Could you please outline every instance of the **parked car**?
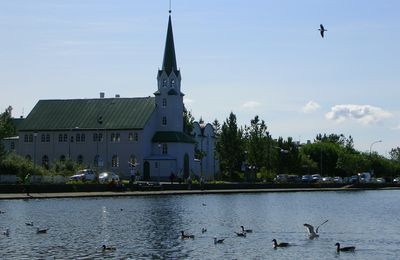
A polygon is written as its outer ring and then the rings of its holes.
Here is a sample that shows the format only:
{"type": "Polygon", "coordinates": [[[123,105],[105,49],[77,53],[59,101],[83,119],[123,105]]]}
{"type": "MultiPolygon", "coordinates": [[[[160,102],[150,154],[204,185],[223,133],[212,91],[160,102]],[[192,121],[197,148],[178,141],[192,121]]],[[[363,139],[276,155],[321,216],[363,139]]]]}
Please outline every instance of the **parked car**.
{"type": "Polygon", "coordinates": [[[351,176],[349,181],[351,184],[358,183],[359,182],[359,178],[358,175],[355,175],[351,176]]]}
{"type": "Polygon", "coordinates": [[[363,183],[367,183],[371,182],[371,174],[368,172],[361,172],[363,173],[358,173],[359,179],[360,182],[363,183]]]}
{"type": "Polygon", "coordinates": [[[96,174],[94,170],[90,169],[82,169],[84,170],[80,170],[74,175],[70,176],[69,180],[74,180],[74,181],[78,180],[87,181],[91,181],[96,179],[96,174]]]}
{"type": "Polygon", "coordinates": [[[299,183],[300,181],[300,177],[297,175],[288,175],[287,180],[288,183],[299,183]]]}
{"type": "Polygon", "coordinates": [[[118,175],[116,173],[112,172],[103,172],[99,174],[99,182],[102,183],[109,183],[113,181],[118,182],[120,181],[120,179],[118,175]]]}
{"type": "Polygon", "coordinates": [[[335,176],[333,180],[335,183],[343,183],[343,178],[339,176],[335,176]]]}
{"type": "Polygon", "coordinates": [[[386,183],[386,180],[383,178],[377,178],[376,181],[376,183],[386,183]]]}
{"type": "Polygon", "coordinates": [[[400,183],[400,177],[397,177],[393,179],[393,183],[396,184],[400,183]]]}
{"type": "Polygon", "coordinates": [[[277,183],[286,183],[287,181],[288,175],[286,174],[281,174],[277,175],[274,179],[274,182],[277,183]]]}
{"type": "Polygon", "coordinates": [[[301,181],[303,183],[311,183],[312,181],[312,176],[310,175],[303,175],[301,181]]]}
{"type": "Polygon", "coordinates": [[[333,178],[328,176],[326,176],[322,178],[322,182],[328,183],[333,182],[333,178]]]}
{"type": "Polygon", "coordinates": [[[321,176],[319,174],[316,174],[312,175],[312,182],[315,182],[313,183],[318,182],[321,180],[321,176]]]}

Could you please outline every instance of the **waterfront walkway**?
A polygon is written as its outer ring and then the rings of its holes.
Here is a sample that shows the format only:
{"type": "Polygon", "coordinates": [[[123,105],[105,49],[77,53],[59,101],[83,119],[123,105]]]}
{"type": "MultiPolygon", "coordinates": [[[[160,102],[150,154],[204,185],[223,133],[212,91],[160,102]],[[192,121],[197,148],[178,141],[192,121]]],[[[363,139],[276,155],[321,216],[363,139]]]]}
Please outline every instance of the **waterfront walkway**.
{"type": "MultiPolygon", "coordinates": [[[[354,188],[350,186],[345,186],[340,188],[287,188],[279,189],[281,188],[267,189],[230,189],[208,190],[171,190],[149,191],[124,191],[114,192],[110,191],[102,192],[71,192],[49,193],[30,193],[30,196],[24,193],[8,193],[0,194],[0,200],[9,199],[39,199],[62,198],[73,198],[96,197],[105,197],[128,196],[144,196],[167,195],[174,195],[197,194],[218,194],[241,193],[249,193],[272,192],[304,192],[327,191],[353,191],[366,190],[359,188],[354,188]]],[[[399,190],[400,188],[396,187],[383,187],[385,188],[378,188],[384,190],[390,189],[394,189],[399,190]]]]}

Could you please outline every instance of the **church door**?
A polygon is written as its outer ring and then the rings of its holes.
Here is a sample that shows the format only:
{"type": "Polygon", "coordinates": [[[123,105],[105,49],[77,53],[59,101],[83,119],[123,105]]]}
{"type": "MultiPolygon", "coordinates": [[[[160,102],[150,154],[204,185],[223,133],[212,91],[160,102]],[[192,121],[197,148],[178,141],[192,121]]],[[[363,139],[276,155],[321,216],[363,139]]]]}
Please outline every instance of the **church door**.
{"type": "Polygon", "coordinates": [[[189,155],[186,153],[184,156],[184,169],[183,176],[184,174],[184,179],[187,179],[189,176],[189,155]]]}
{"type": "Polygon", "coordinates": [[[144,167],[143,170],[144,171],[143,174],[143,179],[146,181],[150,180],[150,165],[148,161],[145,161],[143,167],[144,167]]]}

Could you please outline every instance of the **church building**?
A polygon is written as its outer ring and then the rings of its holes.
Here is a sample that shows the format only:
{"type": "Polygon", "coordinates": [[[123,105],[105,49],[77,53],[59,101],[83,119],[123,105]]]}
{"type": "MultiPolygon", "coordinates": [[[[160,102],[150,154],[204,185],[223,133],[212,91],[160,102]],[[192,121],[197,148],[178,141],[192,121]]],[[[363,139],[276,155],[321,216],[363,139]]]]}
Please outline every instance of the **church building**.
{"type": "Polygon", "coordinates": [[[181,88],[181,73],[177,65],[171,18],[170,14],[168,24],[162,68],[157,72],[157,87],[153,97],[143,97],[125,98],[118,96],[107,98],[104,93],[100,93],[100,97],[91,99],[40,100],[25,119],[18,125],[18,137],[4,139],[10,150],[13,148],[20,155],[30,159],[36,164],[49,167],[56,161],[64,161],[69,158],[98,171],[114,171],[122,177],[128,177],[133,170],[142,180],[167,181],[171,173],[182,178],[186,178],[191,174],[202,176],[206,179],[213,179],[216,171],[216,164],[214,152],[215,142],[214,132],[211,125],[195,123],[192,134],[184,133],[183,116],[184,112],[183,95],[181,88]],[[201,158],[196,158],[196,150],[201,152],[201,158]]]}

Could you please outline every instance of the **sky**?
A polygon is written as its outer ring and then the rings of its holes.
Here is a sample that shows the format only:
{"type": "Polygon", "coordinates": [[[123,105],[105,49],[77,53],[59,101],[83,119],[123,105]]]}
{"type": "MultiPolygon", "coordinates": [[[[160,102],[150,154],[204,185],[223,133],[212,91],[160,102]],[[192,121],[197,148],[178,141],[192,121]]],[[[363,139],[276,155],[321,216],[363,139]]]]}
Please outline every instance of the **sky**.
{"type": "MultiPolygon", "coordinates": [[[[317,134],[342,134],[353,137],[355,148],[363,152],[375,152],[388,157],[390,149],[400,147],[400,47],[400,0],[279,0],[205,0],[201,1],[173,0],[171,6],[177,64],[181,71],[185,105],[197,120],[201,117],[208,123],[217,118],[222,124],[233,111],[240,126],[248,125],[257,114],[266,124],[273,138],[290,137],[302,143],[315,138],[317,134]],[[318,30],[321,23],[327,30],[323,39],[318,30]]],[[[101,91],[107,96],[140,97],[152,96],[157,87],[156,73],[162,64],[168,18],[169,0],[0,0],[0,109],[4,111],[11,104],[14,117],[27,116],[38,101],[44,99],[98,98],[101,91]]]]}

